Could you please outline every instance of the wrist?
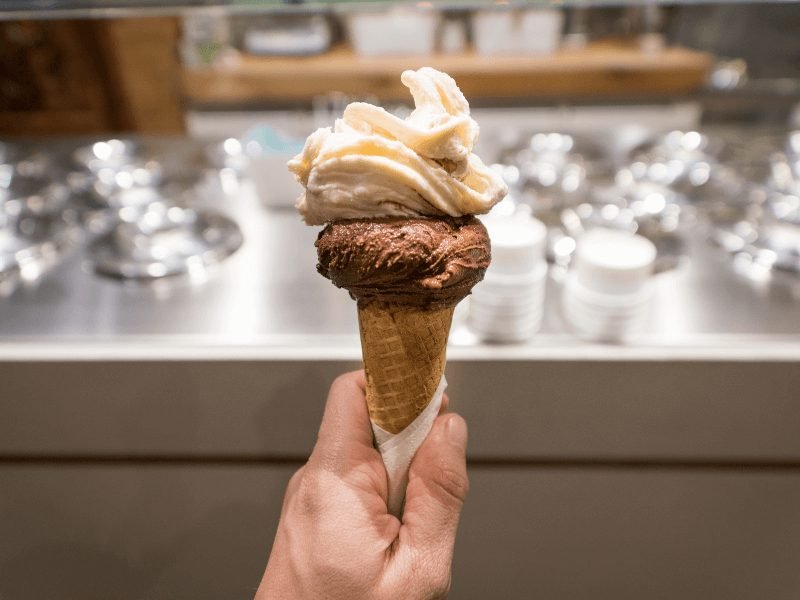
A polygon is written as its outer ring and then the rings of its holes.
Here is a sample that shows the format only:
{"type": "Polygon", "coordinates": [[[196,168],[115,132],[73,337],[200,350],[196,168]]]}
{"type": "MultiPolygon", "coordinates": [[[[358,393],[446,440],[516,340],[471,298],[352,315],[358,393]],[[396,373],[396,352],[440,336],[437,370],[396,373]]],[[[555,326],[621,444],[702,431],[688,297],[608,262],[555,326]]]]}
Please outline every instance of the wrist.
{"type": "Polygon", "coordinates": [[[266,567],[265,571],[254,600],[294,600],[299,592],[296,585],[292,585],[292,570],[290,565],[284,559],[283,553],[279,549],[278,534],[266,567]]]}

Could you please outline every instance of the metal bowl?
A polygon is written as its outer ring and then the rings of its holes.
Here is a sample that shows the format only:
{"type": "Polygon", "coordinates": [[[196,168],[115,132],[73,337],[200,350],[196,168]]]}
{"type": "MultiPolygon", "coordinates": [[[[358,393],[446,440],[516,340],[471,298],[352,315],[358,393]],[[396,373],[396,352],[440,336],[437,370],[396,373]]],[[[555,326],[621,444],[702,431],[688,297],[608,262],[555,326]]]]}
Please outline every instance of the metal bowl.
{"type": "Polygon", "coordinates": [[[608,170],[602,154],[597,148],[571,135],[560,133],[537,133],[529,138],[525,144],[508,149],[501,154],[500,162],[516,170],[513,183],[508,181],[510,187],[516,194],[520,203],[530,206],[535,214],[545,211],[557,210],[567,206],[573,206],[586,200],[589,193],[589,178],[604,173],[608,170]]]}
{"type": "Polygon", "coordinates": [[[96,173],[103,169],[116,169],[136,161],[138,157],[138,146],[133,140],[113,139],[100,140],[88,145],[77,148],[73,154],[74,161],[83,169],[96,173]]]}
{"type": "Polygon", "coordinates": [[[774,198],[769,198],[763,204],[735,205],[720,207],[708,214],[712,240],[731,254],[735,265],[740,270],[746,270],[749,275],[756,274],[761,277],[773,271],[796,274],[800,274],[800,219],[797,219],[797,206],[793,206],[792,219],[784,218],[788,215],[781,212],[774,198]]]}
{"type": "Polygon", "coordinates": [[[800,154],[793,154],[786,152],[774,152],[769,159],[769,174],[767,182],[770,188],[777,191],[789,194],[800,195],[800,154]]]}
{"type": "Polygon", "coordinates": [[[208,211],[172,206],[162,203],[153,203],[142,209],[129,207],[120,211],[120,220],[113,230],[95,240],[89,247],[89,256],[96,272],[113,277],[144,280],[186,273],[195,274],[205,271],[207,267],[220,262],[237,250],[244,240],[237,223],[222,215],[208,211]]]}
{"type": "Polygon", "coordinates": [[[674,130],[665,134],[654,137],[642,144],[635,147],[630,154],[631,160],[662,161],[677,161],[687,164],[703,160],[717,160],[723,150],[723,143],[718,139],[698,131],[688,131],[674,130]]]}
{"type": "MultiPolygon", "coordinates": [[[[777,273],[789,273],[796,276],[800,274],[800,227],[783,223],[762,224],[756,227],[749,227],[750,223],[744,222],[736,223],[737,233],[743,233],[740,247],[733,251],[732,257],[737,270],[744,272],[748,275],[763,278],[772,272],[777,273]]],[[[736,233],[729,234],[729,240],[735,239],[736,233]]]]}
{"type": "Polygon", "coordinates": [[[8,215],[16,217],[29,216],[42,216],[58,214],[65,208],[70,198],[70,190],[67,185],[42,178],[14,177],[8,187],[0,187],[0,209],[8,215]]]}
{"type": "Polygon", "coordinates": [[[787,193],[772,191],[768,192],[764,204],[765,208],[772,220],[787,224],[800,226],[800,189],[797,193],[787,193]]]}
{"type": "Polygon", "coordinates": [[[677,267],[686,256],[684,241],[672,223],[677,219],[678,211],[674,211],[669,207],[657,215],[640,212],[640,208],[636,208],[623,204],[604,204],[584,203],[577,206],[564,209],[560,215],[560,224],[548,229],[547,257],[549,261],[562,266],[568,266],[579,239],[586,231],[599,228],[620,230],[638,234],[651,240],[656,245],[657,253],[654,270],[658,273],[677,267]]]}
{"type": "Polygon", "coordinates": [[[722,148],[721,142],[698,131],[672,131],[635,148],[630,154],[628,164],[617,172],[616,180],[619,185],[625,186],[638,181],[647,181],[670,187],[691,200],[702,194],[704,189],[718,185],[729,185],[734,178],[735,172],[722,169],[719,159],[722,148]]]}
{"type": "Polygon", "coordinates": [[[144,188],[154,188],[162,182],[162,170],[159,162],[155,160],[136,160],[136,161],[113,167],[104,167],[95,172],[74,172],[69,175],[69,185],[75,193],[86,196],[98,207],[108,207],[112,208],[140,203],[138,191],[144,188]],[[130,198],[127,197],[129,192],[133,192],[130,198]]]}
{"type": "Polygon", "coordinates": [[[26,215],[18,218],[13,218],[0,214],[0,294],[5,295],[11,293],[19,284],[35,282],[60,262],[68,251],[77,245],[80,239],[80,227],[57,216],[49,216],[43,217],[26,215]]]}
{"type": "Polygon", "coordinates": [[[38,152],[16,161],[0,165],[0,210],[12,217],[57,215],[65,208],[70,199],[70,189],[64,182],[64,172],[49,154],[38,152]]]}

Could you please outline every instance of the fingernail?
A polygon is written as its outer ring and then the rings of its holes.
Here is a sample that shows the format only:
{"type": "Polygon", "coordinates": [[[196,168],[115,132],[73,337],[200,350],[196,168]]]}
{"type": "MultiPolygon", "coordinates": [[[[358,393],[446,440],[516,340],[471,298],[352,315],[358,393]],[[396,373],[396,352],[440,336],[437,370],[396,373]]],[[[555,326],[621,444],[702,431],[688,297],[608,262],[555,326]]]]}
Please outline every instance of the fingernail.
{"type": "Polygon", "coordinates": [[[466,450],[467,440],[467,425],[463,418],[457,415],[453,414],[449,416],[446,425],[446,432],[448,441],[462,450],[466,450]]]}

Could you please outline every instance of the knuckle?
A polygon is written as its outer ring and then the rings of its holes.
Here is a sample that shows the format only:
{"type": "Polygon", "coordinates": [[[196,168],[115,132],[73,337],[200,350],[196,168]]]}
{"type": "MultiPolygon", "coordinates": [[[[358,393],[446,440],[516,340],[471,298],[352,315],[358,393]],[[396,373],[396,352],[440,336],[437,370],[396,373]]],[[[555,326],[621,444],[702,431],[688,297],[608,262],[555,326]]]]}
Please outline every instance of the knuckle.
{"type": "Polygon", "coordinates": [[[290,479],[288,486],[291,489],[296,489],[300,483],[304,476],[307,466],[303,465],[294,473],[290,479]]]}
{"type": "Polygon", "coordinates": [[[317,480],[313,472],[306,466],[292,478],[300,476],[298,481],[294,500],[296,509],[300,515],[307,518],[311,518],[320,514],[323,504],[322,496],[319,492],[319,486],[317,480]]]}
{"type": "Polygon", "coordinates": [[[442,465],[436,471],[436,473],[432,480],[434,485],[447,497],[460,505],[465,501],[469,490],[469,482],[468,477],[465,471],[442,465]]]}
{"type": "Polygon", "coordinates": [[[290,479],[287,485],[286,492],[286,497],[288,498],[292,497],[296,494],[299,487],[304,477],[306,466],[304,465],[295,472],[290,479]]]}
{"type": "Polygon", "coordinates": [[[345,384],[347,380],[348,374],[344,373],[345,374],[340,374],[335,377],[331,385],[331,388],[336,388],[340,387],[345,384]]]}
{"type": "Polygon", "coordinates": [[[354,373],[351,372],[338,375],[333,381],[331,385],[331,393],[349,387],[354,376],[354,373]]]}

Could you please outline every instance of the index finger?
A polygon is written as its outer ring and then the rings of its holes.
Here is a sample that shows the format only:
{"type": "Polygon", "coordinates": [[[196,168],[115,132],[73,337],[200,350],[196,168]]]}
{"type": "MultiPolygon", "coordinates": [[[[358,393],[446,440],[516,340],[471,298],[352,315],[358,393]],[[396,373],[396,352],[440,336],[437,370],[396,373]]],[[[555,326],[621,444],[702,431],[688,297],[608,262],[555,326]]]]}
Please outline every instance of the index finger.
{"type": "Polygon", "coordinates": [[[317,462],[324,467],[334,471],[345,464],[346,458],[360,451],[369,450],[375,452],[373,445],[373,436],[366,401],[366,382],[363,370],[342,374],[332,383],[328,396],[316,444],[309,462],[317,462]]]}

